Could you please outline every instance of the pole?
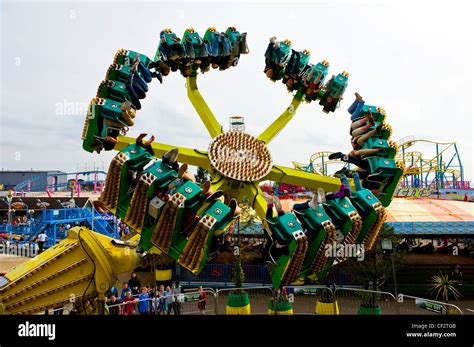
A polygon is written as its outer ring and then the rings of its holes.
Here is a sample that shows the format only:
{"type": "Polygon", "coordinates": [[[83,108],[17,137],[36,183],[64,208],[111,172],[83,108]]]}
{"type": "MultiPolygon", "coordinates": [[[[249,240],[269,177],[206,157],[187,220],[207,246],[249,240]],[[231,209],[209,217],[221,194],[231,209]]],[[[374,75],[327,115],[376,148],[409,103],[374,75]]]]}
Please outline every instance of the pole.
{"type": "Polygon", "coordinates": [[[391,261],[392,271],[394,286],[394,292],[396,300],[397,306],[397,311],[399,315],[400,313],[400,306],[398,302],[398,292],[396,276],[394,261],[393,252],[391,254],[391,261]]]}
{"type": "Polygon", "coordinates": [[[89,201],[91,205],[91,228],[93,232],[94,230],[94,218],[95,220],[94,212],[94,208],[93,204],[90,199],[89,201]]]}
{"type": "Polygon", "coordinates": [[[391,254],[391,261],[392,271],[394,286],[394,292],[396,297],[398,297],[398,292],[396,276],[394,261],[393,251],[391,254]]]}
{"type": "Polygon", "coordinates": [[[11,189],[9,190],[8,191],[7,199],[8,203],[8,221],[7,226],[9,227],[10,235],[10,242],[12,239],[12,226],[11,209],[11,205],[13,196],[13,192],[11,189]]]}

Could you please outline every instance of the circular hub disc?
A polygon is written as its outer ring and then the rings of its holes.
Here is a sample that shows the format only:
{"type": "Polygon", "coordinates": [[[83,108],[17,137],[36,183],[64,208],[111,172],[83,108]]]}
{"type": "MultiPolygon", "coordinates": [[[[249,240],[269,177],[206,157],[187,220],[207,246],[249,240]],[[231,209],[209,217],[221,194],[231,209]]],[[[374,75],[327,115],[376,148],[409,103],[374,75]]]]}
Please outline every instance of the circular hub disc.
{"type": "Polygon", "coordinates": [[[272,158],[270,153],[264,142],[251,135],[241,132],[229,132],[218,135],[210,144],[208,156],[214,169],[223,175],[230,178],[241,181],[256,181],[266,176],[270,171],[272,167],[272,158]]]}

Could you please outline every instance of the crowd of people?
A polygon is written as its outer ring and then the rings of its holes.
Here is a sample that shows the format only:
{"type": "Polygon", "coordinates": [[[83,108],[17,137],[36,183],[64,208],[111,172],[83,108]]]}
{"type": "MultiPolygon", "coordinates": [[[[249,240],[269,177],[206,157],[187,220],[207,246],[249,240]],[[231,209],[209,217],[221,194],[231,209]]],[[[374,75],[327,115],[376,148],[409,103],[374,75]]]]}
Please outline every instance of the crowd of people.
{"type": "MultiPolygon", "coordinates": [[[[109,315],[172,315],[182,315],[182,306],[185,301],[185,296],[180,287],[178,282],[172,282],[172,284],[167,286],[163,285],[154,286],[146,285],[142,286],[140,281],[136,273],[132,273],[130,278],[127,282],[123,282],[120,292],[116,287],[112,287],[109,291],[107,297],[107,307],[109,315]]],[[[205,314],[207,298],[205,292],[202,287],[199,287],[199,297],[197,300],[197,308],[203,314],[205,314]]]]}

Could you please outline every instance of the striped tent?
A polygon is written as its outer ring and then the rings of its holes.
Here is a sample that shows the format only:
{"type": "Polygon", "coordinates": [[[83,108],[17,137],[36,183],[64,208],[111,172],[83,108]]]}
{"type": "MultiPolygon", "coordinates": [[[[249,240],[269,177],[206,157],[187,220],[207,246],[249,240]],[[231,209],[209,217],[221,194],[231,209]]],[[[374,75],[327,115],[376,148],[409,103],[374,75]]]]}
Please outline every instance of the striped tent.
{"type": "MultiPolygon", "coordinates": [[[[387,209],[388,214],[387,223],[393,226],[397,233],[409,235],[428,234],[474,235],[474,203],[450,200],[430,199],[419,199],[395,198],[387,209]]],[[[284,210],[289,211],[295,203],[303,202],[306,200],[281,200],[284,210]]]]}

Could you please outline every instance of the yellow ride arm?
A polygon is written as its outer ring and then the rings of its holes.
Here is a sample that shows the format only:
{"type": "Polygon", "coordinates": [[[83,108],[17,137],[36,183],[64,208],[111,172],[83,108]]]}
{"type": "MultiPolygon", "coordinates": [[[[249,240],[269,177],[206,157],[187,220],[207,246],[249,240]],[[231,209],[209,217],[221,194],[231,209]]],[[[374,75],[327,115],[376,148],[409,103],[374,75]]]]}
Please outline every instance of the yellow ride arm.
{"type": "Polygon", "coordinates": [[[265,131],[260,134],[258,138],[267,144],[275,137],[279,134],[282,129],[286,126],[296,113],[297,110],[301,102],[301,100],[295,96],[292,100],[290,105],[265,131]]]}
{"type": "MultiPolygon", "coordinates": [[[[302,171],[286,167],[274,165],[269,174],[261,180],[270,180],[279,183],[293,184],[315,190],[318,188],[323,188],[327,192],[334,192],[340,189],[341,181],[337,178],[330,177],[302,171]]],[[[351,188],[354,189],[352,180],[349,180],[351,184],[351,188]]]]}
{"type": "Polygon", "coordinates": [[[117,282],[117,274],[133,271],[140,261],[140,256],[134,251],[134,243],[123,243],[119,244],[108,237],[94,232],[84,227],[70,228],[67,238],[29,261],[10,270],[1,280],[0,295],[0,314],[33,314],[56,308],[60,308],[72,303],[81,311],[85,313],[96,313],[97,309],[91,308],[90,304],[94,305],[94,297],[104,301],[106,292],[117,282]]]}
{"type": "MultiPolygon", "coordinates": [[[[207,152],[201,151],[194,149],[187,148],[179,146],[175,146],[161,143],[153,142],[151,146],[154,152],[154,155],[159,158],[166,152],[174,148],[179,148],[178,162],[187,162],[189,165],[202,167],[208,171],[212,170],[209,160],[207,156],[207,152]]],[[[122,136],[118,136],[118,142],[115,146],[114,149],[119,151],[123,149],[127,146],[137,141],[133,138],[122,136]]]]}
{"type": "Polygon", "coordinates": [[[202,121],[210,134],[211,139],[224,132],[221,124],[217,120],[205,101],[199,91],[197,85],[197,76],[193,77],[189,77],[186,79],[187,91],[187,95],[192,104],[199,115],[202,121]]]}

